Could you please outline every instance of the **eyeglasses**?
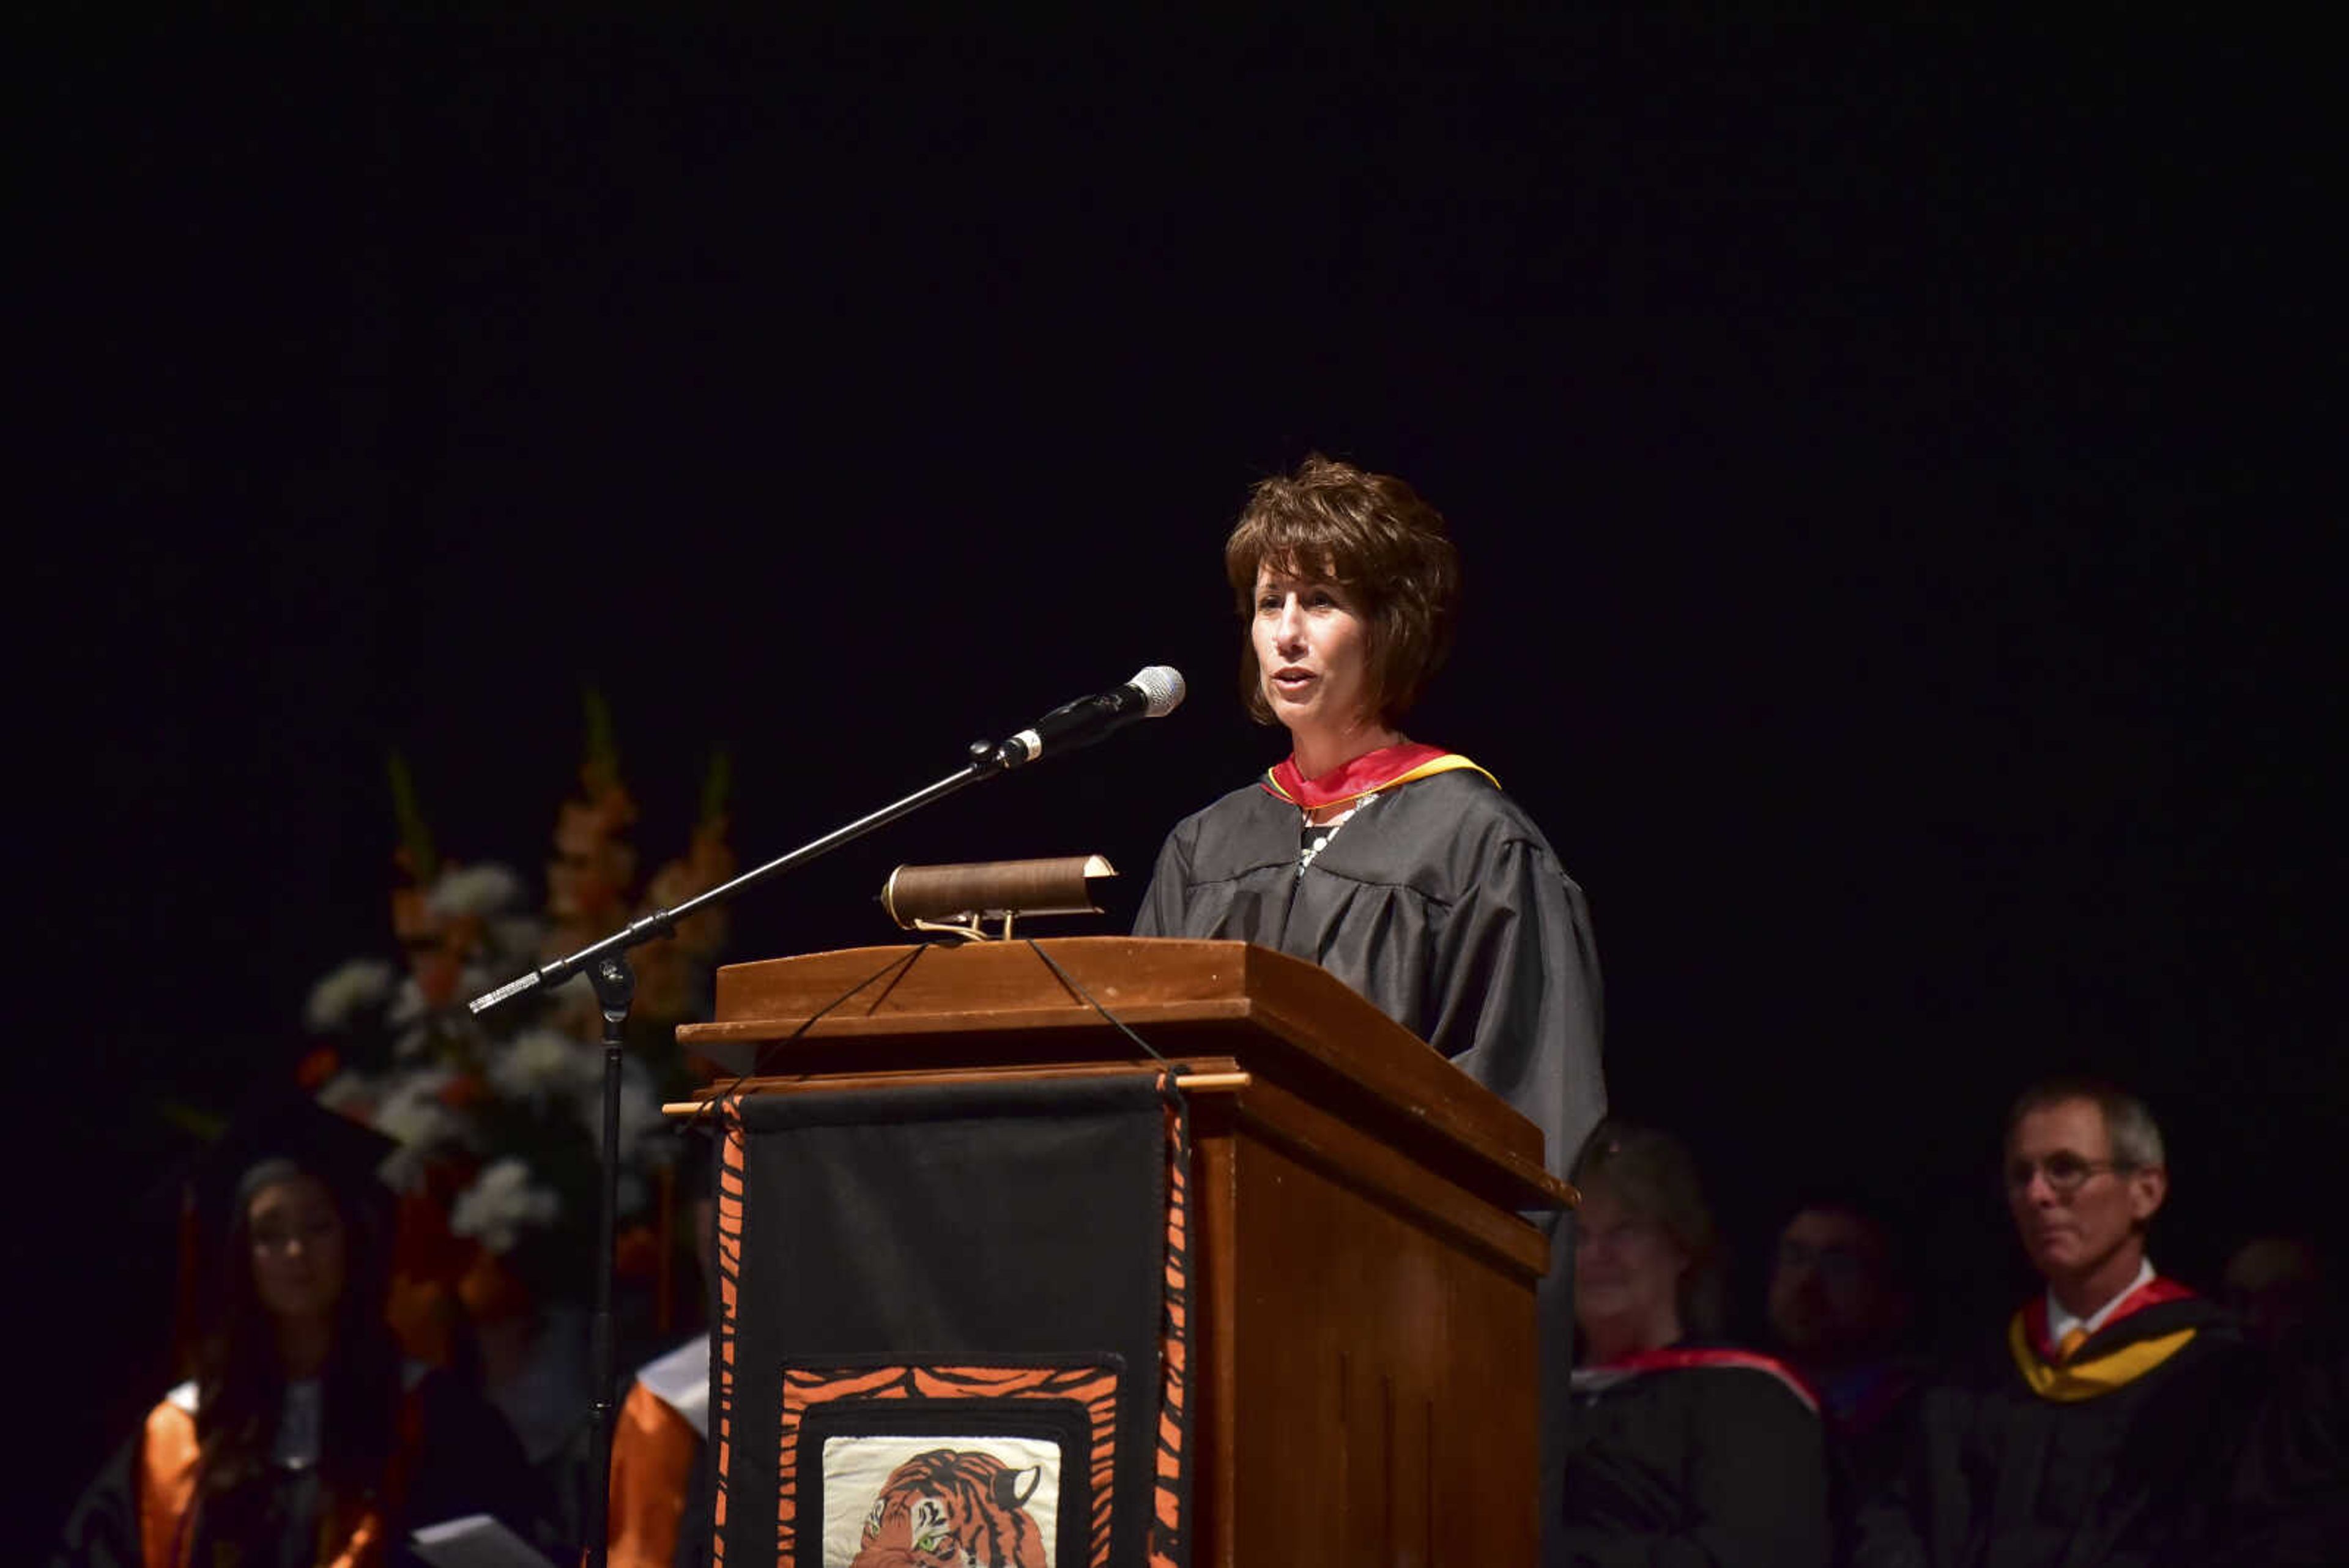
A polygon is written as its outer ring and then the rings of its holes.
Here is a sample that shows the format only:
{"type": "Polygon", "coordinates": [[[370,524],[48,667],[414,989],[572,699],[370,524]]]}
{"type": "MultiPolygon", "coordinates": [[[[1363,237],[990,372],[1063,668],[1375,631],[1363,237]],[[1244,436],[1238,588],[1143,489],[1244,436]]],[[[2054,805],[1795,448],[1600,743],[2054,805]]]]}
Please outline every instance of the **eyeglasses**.
{"type": "Polygon", "coordinates": [[[1776,1256],[1777,1267],[1789,1272],[1808,1267],[1823,1276],[1839,1282],[1848,1282],[1861,1279],[1868,1272],[1869,1261],[1849,1248],[1838,1246],[1815,1247],[1800,1241],[1785,1240],[1779,1243],[1776,1256]]]}
{"type": "Polygon", "coordinates": [[[2069,1153],[2057,1153],[2042,1161],[2014,1160],[2008,1165],[2003,1176],[2008,1191],[2018,1194],[2029,1189],[2034,1175],[2044,1177],[2049,1189],[2057,1196],[2068,1198],[2080,1190],[2092,1177],[2107,1172],[2124,1172],[2136,1168],[2130,1162],[2116,1160],[2088,1160],[2069,1153]]]}

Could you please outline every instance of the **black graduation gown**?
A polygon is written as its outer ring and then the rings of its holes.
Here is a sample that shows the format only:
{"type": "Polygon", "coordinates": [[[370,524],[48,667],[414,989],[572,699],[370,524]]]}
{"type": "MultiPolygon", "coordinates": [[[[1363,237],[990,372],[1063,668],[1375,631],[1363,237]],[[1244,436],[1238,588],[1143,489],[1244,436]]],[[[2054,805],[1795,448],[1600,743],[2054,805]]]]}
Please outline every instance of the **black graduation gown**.
{"type": "Polygon", "coordinates": [[[1164,844],[1135,928],[1135,935],[1245,940],[1319,963],[1450,1058],[1542,1128],[1549,1168],[1563,1176],[1606,1107],[1599,1060],[1600,994],[1598,962],[1584,899],[1532,821],[1483,774],[1459,768],[1388,789],[1355,815],[1299,874],[1300,812],[1257,784],[1234,792],[1179,824],[1164,844]]]}
{"type": "MultiPolygon", "coordinates": [[[[1531,819],[1483,774],[1459,768],[1388,788],[1355,814],[1299,874],[1300,811],[1256,784],[1231,793],[1178,825],[1164,845],[1135,928],[1135,935],[1247,940],[1317,962],[1434,1047],[1542,1129],[1548,1169],[1564,1177],[1606,1107],[1600,1057],[1601,981],[1584,898],[1531,819]]],[[[1535,1216],[1552,1238],[1552,1268],[1541,1286],[1543,1518],[1554,1521],[1572,1335],[1571,1229],[1559,1215],[1535,1216]]]]}
{"type": "Polygon", "coordinates": [[[2211,1568],[2334,1568],[2349,1559],[2349,1324],[2323,1323],[2279,1354],[2266,1400],[2237,1459],[2220,1551],[2211,1568]]]}
{"type": "MultiPolygon", "coordinates": [[[[558,1544],[547,1521],[550,1501],[502,1415],[448,1372],[424,1371],[406,1396],[414,1405],[420,1436],[412,1451],[406,1500],[398,1518],[387,1521],[393,1545],[386,1559],[397,1568],[421,1563],[404,1545],[409,1531],[475,1512],[493,1514],[523,1538],[547,1549],[558,1544]]],[[[122,1446],[88,1488],[69,1517],[50,1561],[51,1568],[140,1568],[143,1559],[139,1520],[140,1468],[145,1446],[143,1433],[122,1446]]],[[[253,1565],[274,1562],[278,1544],[254,1542],[235,1559],[253,1565]]],[[[217,1555],[200,1530],[192,1561],[203,1564],[217,1555]]],[[[286,1479],[289,1501],[301,1482],[286,1479]]]]}
{"type": "Polygon", "coordinates": [[[1830,1527],[1836,1540],[1847,1539],[1857,1510],[1892,1481],[1914,1427],[1929,1369],[1923,1363],[1900,1356],[1825,1374],[1805,1369],[1807,1385],[1819,1396],[1826,1456],[1830,1527]]]}
{"type": "Polygon", "coordinates": [[[1814,1410],[1779,1376],[1751,1366],[1720,1365],[1645,1371],[1575,1397],[1563,1491],[1566,1561],[1580,1568],[1648,1568],[1653,1564],[1752,1565],[1755,1568],[1821,1568],[1828,1560],[1827,1477],[1820,1421],[1814,1410]]]}
{"type": "Polygon", "coordinates": [[[2185,1345],[2159,1364],[2093,1397],[2061,1401],[2035,1392],[2006,1341],[1922,1395],[1908,1453],[1892,1484],[1858,1512],[1850,1555],[1856,1568],[2064,1568],[2201,1563],[2213,1544],[2236,1452],[2262,1388],[2261,1368],[2230,1322],[2209,1302],[2190,1298],[2149,1306],[2106,1325],[2074,1355],[2075,1367],[2142,1352],[2153,1342],[2190,1330],[2185,1345]]]}

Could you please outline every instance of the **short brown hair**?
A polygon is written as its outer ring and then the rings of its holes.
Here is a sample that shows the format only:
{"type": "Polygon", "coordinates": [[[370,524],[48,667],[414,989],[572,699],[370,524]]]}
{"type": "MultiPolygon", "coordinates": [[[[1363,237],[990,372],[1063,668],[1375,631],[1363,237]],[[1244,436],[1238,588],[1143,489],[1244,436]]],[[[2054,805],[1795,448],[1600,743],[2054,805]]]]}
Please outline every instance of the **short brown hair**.
{"type": "MultiPolygon", "coordinates": [[[[1258,482],[1225,545],[1226,572],[1244,622],[1253,614],[1257,574],[1266,563],[1338,584],[1357,599],[1369,628],[1369,694],[1382,723],[1393,723],[1414,703],[1449,651],[1461,587],[1457,558],[1442,515],[1402,479],[1370,472],[1314,453],[1293,472],[1258,482]]],[[[1240,684],[1249,713],[1261,723],[1276,722],[1261,691],[1261,674],[1252,638],[1244,638],[1240,684]]]]}

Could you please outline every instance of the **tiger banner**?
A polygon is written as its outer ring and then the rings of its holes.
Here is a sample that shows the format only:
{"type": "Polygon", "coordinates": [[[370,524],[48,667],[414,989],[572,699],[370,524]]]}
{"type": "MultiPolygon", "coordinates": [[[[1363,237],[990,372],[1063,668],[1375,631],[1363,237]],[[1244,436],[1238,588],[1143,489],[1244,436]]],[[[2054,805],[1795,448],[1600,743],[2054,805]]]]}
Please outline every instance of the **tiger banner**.
{"type": "Polygon", "coordinates": [[[719,1318],[712,1362],[713,1563],[781,1568],[1184,1568],[1187,1516],[1185,1121],[1178,1096],[1148,1074],[1117,1077],[814,1090],[726,1101],[718,1178],[719,1318]]]}

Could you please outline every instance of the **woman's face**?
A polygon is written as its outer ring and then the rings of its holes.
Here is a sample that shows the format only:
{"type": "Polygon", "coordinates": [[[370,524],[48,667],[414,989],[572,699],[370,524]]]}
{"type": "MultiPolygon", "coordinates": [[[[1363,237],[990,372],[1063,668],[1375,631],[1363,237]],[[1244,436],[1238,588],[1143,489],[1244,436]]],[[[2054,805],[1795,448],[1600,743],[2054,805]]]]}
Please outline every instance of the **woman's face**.
{"type": "Polygon", "coordinates": [[[1336,735],[1365,726],[1375,717],[1366,712],[1369,686],[1369,625],[1345,588],[1326,580],[1304,576],[1268,563],[1258,569],[1251,634],[1264,697],[1277,719],[1294,734],[1336,735]]]}
{"type": "Polygon", "coordinates": [[[297,1174],[264,1186],[250,1199],[247,1212],[255,1291],[264,1307],[278,1319],[330,1318],[346,1281],[346,1231],[342,1219],[326,1188],[314,1177],[297,1174]]]}
{"type": "Polygon", "coordinates": [[[1606,1188],[1588,1187],[1577,1216],[1574,1291],[1577,1319],[1588,1330],[1598,1322],[1653,1322],[1669,1313],[1676,1316],[1679,1284],[1690,1260],[1661,1225],[1630,1211],[1606,1188]]]}

